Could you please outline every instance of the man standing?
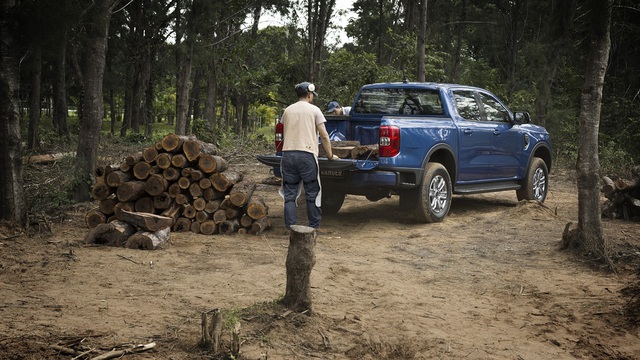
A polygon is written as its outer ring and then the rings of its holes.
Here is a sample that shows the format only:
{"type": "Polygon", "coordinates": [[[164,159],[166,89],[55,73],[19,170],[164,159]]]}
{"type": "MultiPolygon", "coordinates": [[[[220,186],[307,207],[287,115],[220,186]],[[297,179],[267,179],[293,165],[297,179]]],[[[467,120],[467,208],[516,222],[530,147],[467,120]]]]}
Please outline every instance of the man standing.
{"type": "Polygon", "coordinates": [[[320,109],[312,103],[317,95],[314,84],[307,82],[301,82],[294,87],[299,101],[287,107],[282,115],[283,133],[283,153],[281,162],[282,180],[281,194],[284,198],[284,211],[285,225],[287,229],[296,223],[297,218],[296,209],[297,205],[296,201],[300,193],[300,183],[302,182],[305,191],[307,215],[310,227],[319,228],[321,216],[320,204],[321,200],[321,187],[317,160],[318,150],[318,134],[329,160],[338,158],[332,152],[330,140],[325,125],[326,120],[320,109]]]}

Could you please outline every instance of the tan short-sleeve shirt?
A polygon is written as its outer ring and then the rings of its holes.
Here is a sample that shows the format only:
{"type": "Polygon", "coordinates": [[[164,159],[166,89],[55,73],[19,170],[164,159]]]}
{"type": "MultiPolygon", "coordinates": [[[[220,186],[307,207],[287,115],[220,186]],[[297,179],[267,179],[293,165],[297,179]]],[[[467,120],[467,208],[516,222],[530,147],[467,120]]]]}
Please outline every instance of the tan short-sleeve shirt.
{"type": "Polygon", "coordinates": [[[306,151],[318,155],[318,132],[316,126],[326,122],[326,120],[320,109],[316,106],[305,101],[299,101],[286,108],[282,116],[283,132],[284,141],[283,142],[283,151],[306,151]]]}

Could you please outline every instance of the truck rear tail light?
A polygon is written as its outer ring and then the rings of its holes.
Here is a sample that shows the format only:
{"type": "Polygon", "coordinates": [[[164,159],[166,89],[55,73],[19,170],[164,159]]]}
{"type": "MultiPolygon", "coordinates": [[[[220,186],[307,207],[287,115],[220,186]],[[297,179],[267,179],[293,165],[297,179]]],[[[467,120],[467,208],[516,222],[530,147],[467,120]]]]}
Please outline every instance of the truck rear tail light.
{"type": "Polygon", "coordinates": [[[283,124],[280,122],[278,122],[275,127],[275,142],[276,152],[282,152],[283,144],[283,124]]]}
{"type": "Polygon", "coordinates": [[[379,135],[379,156],[384,157],[392,157],[398,155],[400,150],[400,128],[395,126],[380,126],[379,135]]]}

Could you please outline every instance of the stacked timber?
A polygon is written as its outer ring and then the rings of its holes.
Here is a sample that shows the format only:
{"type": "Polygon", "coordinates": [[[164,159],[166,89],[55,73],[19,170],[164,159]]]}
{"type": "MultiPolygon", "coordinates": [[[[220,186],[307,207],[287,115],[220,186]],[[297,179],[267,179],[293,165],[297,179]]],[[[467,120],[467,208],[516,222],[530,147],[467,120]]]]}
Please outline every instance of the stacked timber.
{"type": "Polygon", "coordinates": [[[605,175],[602,179],[604,184],[601,190],[607,199],[602,206],[602,215],[608,218],[615,219],[621,218],[627,220],[640,220],[640,166],[636,166],[631,169],[633,179],[627,179],[617,178],[615,181],[605,175]]]}
{"type": "MultiPolygon", "coordinates": [[[[376,160],[379,160],[379,148],[377,144],[371,145],[361,145],[359,141],[331,141],[333,154],[336,155],[342,159],[376,160]]],[[[318,157],[327,157],[324,147],[320,143],[319,148],[318,157]]]]}
{"type": "MultiPolygon", "coordinates": [[[[102,224],[109,224],[117,220],[122,222],[122,214],[137,213],[169,218],[171,231],[190,231],[207,235],[218,234],[248,233],[254,235],[258,235],[271,226],[268,216],[268,207],[260,196],[253,193],[257,185],[252,181],[244,178],[242,173],[230,169],[227,161],[219,155],[215,145],[203,142],[192,136],[181,136],[174,134],[168,134],[154,146],[143,149],[141,152],[128,156],[119,165],[109,165],[95,170],[96,182],[92,189],[92,195],[99,203],[99,207],[88,212],[84,217],[89,228],[93,229],[102,224]]],[[[110,226],[122,226],[119,222],[110,226]]],[[[121,246],[120,239],[114,242],[121,246]]]]}

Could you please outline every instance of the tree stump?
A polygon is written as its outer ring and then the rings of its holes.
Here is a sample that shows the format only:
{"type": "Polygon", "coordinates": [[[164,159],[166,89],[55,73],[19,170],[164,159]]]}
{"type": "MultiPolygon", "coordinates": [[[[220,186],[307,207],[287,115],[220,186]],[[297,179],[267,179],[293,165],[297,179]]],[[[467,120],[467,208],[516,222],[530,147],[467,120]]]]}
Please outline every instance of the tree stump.
{"type": "Polygon", "coordinates": [[[211,310],[201,313],[201,324],[202,332],[201,345],[205,348],[213,351],[214,354],[218,352],[221,344],[221,335],[223,323],[223,318],[219,307],[211,310]]]}
{"type": "Polygon", "coordinates": [[[316,233],[314,229],[310,227],[298,225],[291,226],[288,251],[286,261],[286,290],[285,295],[281,301],[283,305],[292,310],[298,312],[304,312],[308,315],[312,315],[312,307],[310,277],[311,273],[316,261],[314,249],[316,241],[316,233]]]}

